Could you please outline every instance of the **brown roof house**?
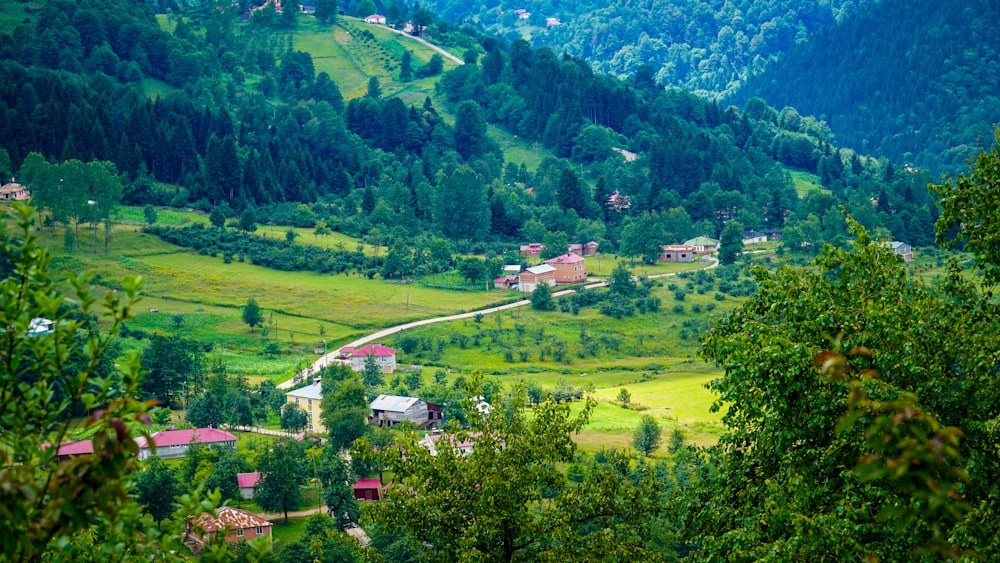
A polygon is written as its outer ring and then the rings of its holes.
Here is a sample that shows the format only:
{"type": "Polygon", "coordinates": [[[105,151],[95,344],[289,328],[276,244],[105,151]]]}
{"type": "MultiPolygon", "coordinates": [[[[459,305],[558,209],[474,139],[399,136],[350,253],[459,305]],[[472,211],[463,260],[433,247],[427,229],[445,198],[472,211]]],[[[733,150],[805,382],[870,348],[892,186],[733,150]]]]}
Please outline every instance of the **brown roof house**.
{"type": "Polygon", "coordinates": [[[11,182],[0,186],[0,200],[15,201],[24,201],[30,199],[31,195],[30,192],[21,185],[15,182],[14,178],[11,178],[11,182]]]}
{"type": "Polygon", "coordinates": [[[526,269],[519,274],[519,282],[518,289],[522,292],[532,292],[537,288],[539,284],[545,284],[552,286],[556,286],[556,268],[548,264],[543,264],[526,269]]]}
{"type": "Polygon", "coordinates": [[[659,261],[664,262],[690,262],[694,261],[695,247],[686,245],[662,245],[659,257],[659,261]]]}
{"type": "Polygon", "coordinates": [[[269,546],[272,535],[272,523],[246,510],[225,506],[215,509],[215,518],[209,513],[204,513],[198,517],[189,517],[185,525],[185,534],[184,541],[194,552],[200,552],[206,543],[210,542],[214,538],[223,538],[228,543],[234,543],[254,540],[260,537],[266,537],[269,546]]]}
{"type": "Polygon", "coordinates": [[[555,268],[555,280],[557,284],[574,283],[585,283],[587,276],[585,261],[583,257],[574,253],[567,253],[545,261],[545,263],[555,268]]]}

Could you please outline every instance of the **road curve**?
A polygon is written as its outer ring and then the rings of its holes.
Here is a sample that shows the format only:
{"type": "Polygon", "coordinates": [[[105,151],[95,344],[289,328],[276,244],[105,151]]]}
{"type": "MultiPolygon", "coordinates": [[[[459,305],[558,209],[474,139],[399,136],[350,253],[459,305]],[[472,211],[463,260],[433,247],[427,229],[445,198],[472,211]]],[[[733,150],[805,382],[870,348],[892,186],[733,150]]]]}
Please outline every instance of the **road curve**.
{"type": "Polygon", "coordinates": [[[379,26],[394,33],[400,34],[417,41],[434,50],[443,56],[451,60],[459,65],[465,65],[464,61],[460,58],[448,52],[442,48],[427,41],[421,37],[412,35],[403,31],[387,26],[379,26]]]}
{"type": "MultiPolygon", "coordinates": [[[[447,316],[429,318],[393,326],[357,339],[345,345],[356,348],[375,341],[379,341],[407,329],[439,323],[471,318],[481,314],[488,314],[529,305],[531,299],[525,299],[503,305],[447,316]]],[[[322,356],[305,369],[292,378],[276,385],[277,389],[289,389],[309,377],[319,373],[319,371],[334,362],[339,355],[339,349],[322,356]]],[[[575,293],[574,288],[554,292],[552,297],[559,297],[575,293]]],[[[606,280],[585,285],[586,289],[602,287],[607,285],[606,280]]],[[[651,278],[659,278],[677,276],[676,272],[649,276],[645,276],[651,278]]],[[[701,269],[706,270],[712,269],[718,266],[718,260],[714,259],[712,263],[701,269]]]]}

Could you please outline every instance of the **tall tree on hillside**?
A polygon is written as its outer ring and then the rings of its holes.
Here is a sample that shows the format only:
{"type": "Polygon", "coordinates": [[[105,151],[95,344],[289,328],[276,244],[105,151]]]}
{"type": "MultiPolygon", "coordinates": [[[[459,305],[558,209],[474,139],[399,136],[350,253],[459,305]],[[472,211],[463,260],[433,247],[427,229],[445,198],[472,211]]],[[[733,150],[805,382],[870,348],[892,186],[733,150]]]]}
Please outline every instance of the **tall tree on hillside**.
{"type": "Polygon", "coordinates": [[[324,23],[332,23],[336,22],[336,18],[338,11],[338,7],[337,0],[315,0],[315,9],[314,16],[320,21],[324,23]]]}
{"type": "Polygon", "coordinates": [[[455,110],[456,117],[453,135],[456,149],[463,158],[467,160],[485,153],[490,149],[491,143],[487,136],[487,124],[485,114],[481,106],[473,100],[467,100],[460,103],[455,110]]]}
{"type": "Polygon", "coordinates": [[[242,310],[242,321],[250,327],[252,332],[256,326],[260,326],[263,322],[263,317],[262,312],[258,304],[254,298],[249,298],[242,310]]]}
{"type": "Polygon", "coordinates": [[[557,195],[557,200],[560,206],[565,210],[575,210],[579,216],[585,218],[590,216],[590,212],[589,197],[583,184],[572,168],[567,168],[563,170],[560,180],[557,195]]]}
{"type": "Polygon", "coordinates": [[[173,472],[159,456],[151,456],[141,466],[135,477],[136,491],[139,503],[143,505],[143,511],[152,516],[157,525],[172,514],[174,509],[174,498],[178,493],[178,484],[173,472]]]}
{"type": "Polygon", "coordinates": [[[366,398],[366,389],[359,375],[346,366],[337,365],[324,370],[322,380],[323,399],[321,405],[321,419],[329,434],[329,444],[339,450],[347,448],[358,438],[364,435],[368,429],[366,419],[370,413],[369,404],[366,398]]]}
{"type": "Polygon", "coordinates": [[[730,221],[725,225],[720,236],[719,253],[719,262],[724,265],[733,264],[743,249],[743,240],[742,235],[743,227],[738,221],[730,221]]]}
{"type": "Polygon", "coordinates": [[[482,240],[489,231],[490,211],[487,199],[487,191],[483,178],[468,166],[460,165],[449,175],[444,175],[438,183],[434,201],[434,216],[435,224],[446,237],[453,239],[482,240]]]}
{"type": "Polygon", "coordinates": [[[177,336],[161,336],[153,333],[141,357],[141,366],[147,373],[143,381],[142,390],[145,397],[158,399],[164,405],[172,405],[176,394],[184,389],[186,384],[197,384],[203,375],[203,355],[199,343],[177,336]]]}
{"type": "Polygon", "coordinates": [[[655,418],[649,415],[644,415],[640,420],[640,424],[633,433],[632,444],[636,450],[647,456],[656,450],[661,445],[662,439],[662,430],[655,418]]]}
{"type": "Polygon", "coordinates": [[[255,492],[254,500],[263,510],[284,512],[286,526],[288,522],[288,512],[297,509],[302,500],[301,487],[308,477],[308,469],[304,461],[306,458],[302,444],[294,440],[284,439],[275,443],[272,448],[263,452],[259,465],[261,480],[255,492]]]}

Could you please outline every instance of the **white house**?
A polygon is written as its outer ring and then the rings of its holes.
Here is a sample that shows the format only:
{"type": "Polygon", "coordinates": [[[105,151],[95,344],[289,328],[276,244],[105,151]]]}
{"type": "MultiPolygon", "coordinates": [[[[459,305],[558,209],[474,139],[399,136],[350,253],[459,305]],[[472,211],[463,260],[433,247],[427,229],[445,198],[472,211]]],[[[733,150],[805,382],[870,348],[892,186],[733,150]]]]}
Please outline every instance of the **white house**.
{"type": "Polygon", "coordinates": [[[383,373],[391,373],[395,371],[396,367],[396,350],[379,344],[374,344],[355,349],[351,352],[349,357],[352,369],[358,372],[364,371],[366,363],[369,357],[372,357],[383,373]]]}

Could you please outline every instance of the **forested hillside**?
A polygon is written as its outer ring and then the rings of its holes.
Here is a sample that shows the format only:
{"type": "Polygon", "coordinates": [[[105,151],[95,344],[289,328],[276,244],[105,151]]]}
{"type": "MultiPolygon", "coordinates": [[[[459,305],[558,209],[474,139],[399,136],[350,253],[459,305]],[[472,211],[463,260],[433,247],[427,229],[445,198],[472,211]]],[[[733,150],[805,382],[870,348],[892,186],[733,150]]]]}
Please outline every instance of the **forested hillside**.
{"type": "MultiPolygon", "coordinates": [[[[468,46],[465,65],[443,75],[438,88],[455,120],[443,118],[430,98],[408,106],[397,96],[383,96],[377,78],[370,81],[368,93],[345,102],[333,76],[317,71],[311,53],[296,49],[295,18],[258,16],[241,24],[239,9],[198,9],[174,18],[173,32],[164,31],[148,10],[123,2],[49,3],[2,41],[0,123],[11,172],[18,172],[29,153],[40,153],[20,176],[57,222],[87,217],[83,184],[63,182],[38,162],[107,161],[122,175],[125,203],[191,205],[233,218],[251,206],[266,220],[309,228],[321,220],[334,229],[388,243],[394,238],[427,234],[449,238],[461,249],[501,253],[515,242],[560,232],[572,241],[596,240],[633,256],[654,256],[656,247],[699,235],[718,236],[724,224],[735,219],[745,228],[799,227],[804,249],[844,240],[847,234],[836,207],[843,203],[866,227],[917,245],[931,244],[934,210],[920,176],[893,173],[891,166],[833,146],[823,125],[785,109],[780,114],[756,99],[740,112],[680,91],[657,89],[652,80],[629,83],[594,73],[587,62],[519,41],[508,44],[432,20],[427,35],[468,46]],[[503,151],[488,133],[489,122],[556,155],[529,171],[523,162],[505,162],[503,151]],[[801,203],[788,169],[815,173],[825,190],[803,191],[801,203]],[[604,205],[615,190],[633,201],[629,209],[611,211],[604,205]],[[148,96],[152,76],[167,95],[148,96]],[[626,149],[638,155],[629,161],[612,149],[626,149]]],[[[379,49],[377,44],[361,42],[361,49],[379,49]]]]}
{"type": "Polygon", "coordinates": [[[444,17],[456,21],[473,20],[507,39],[526,38],[535,46],[550,46],[557,52],[587,59],[595,70],[622,77],[631,77],[637,72],[655,79],[657,83],[693,90],[723,92],[733,89],[749,74],[758,72],[779,55],[819,30],[828,27],[869,0],[833,0],[815,1],[783,0],[770,2],[736,1],[665,0],[604,2],[591,0],[568,3],[549,0],[527,0],[510,3],[489,3],[485,6],[454,0],[430,0],[427,4],[444,17]],[[549,18],[559,20],[557,26],[549,18]]]}
{"type": "Polygon", "coordinates": [[[757,95],[775,107],[792,106],[805,115],[813,115],[827,122],[840,143],[870,154],[886,156],[896,161],[910,163],[938,174],[959,170],[992,139],[992,130],[1000,120],[1000,58],[994,28],[1000,17],[1000,5],[988,0],[966,0],[955,2],[907,2],[900,0],[887,0],[867,5],[834,27],[814,35],[809,42],[798,45],[759,76],[750,77],[730,100],[739,103],[757,95]]]}

